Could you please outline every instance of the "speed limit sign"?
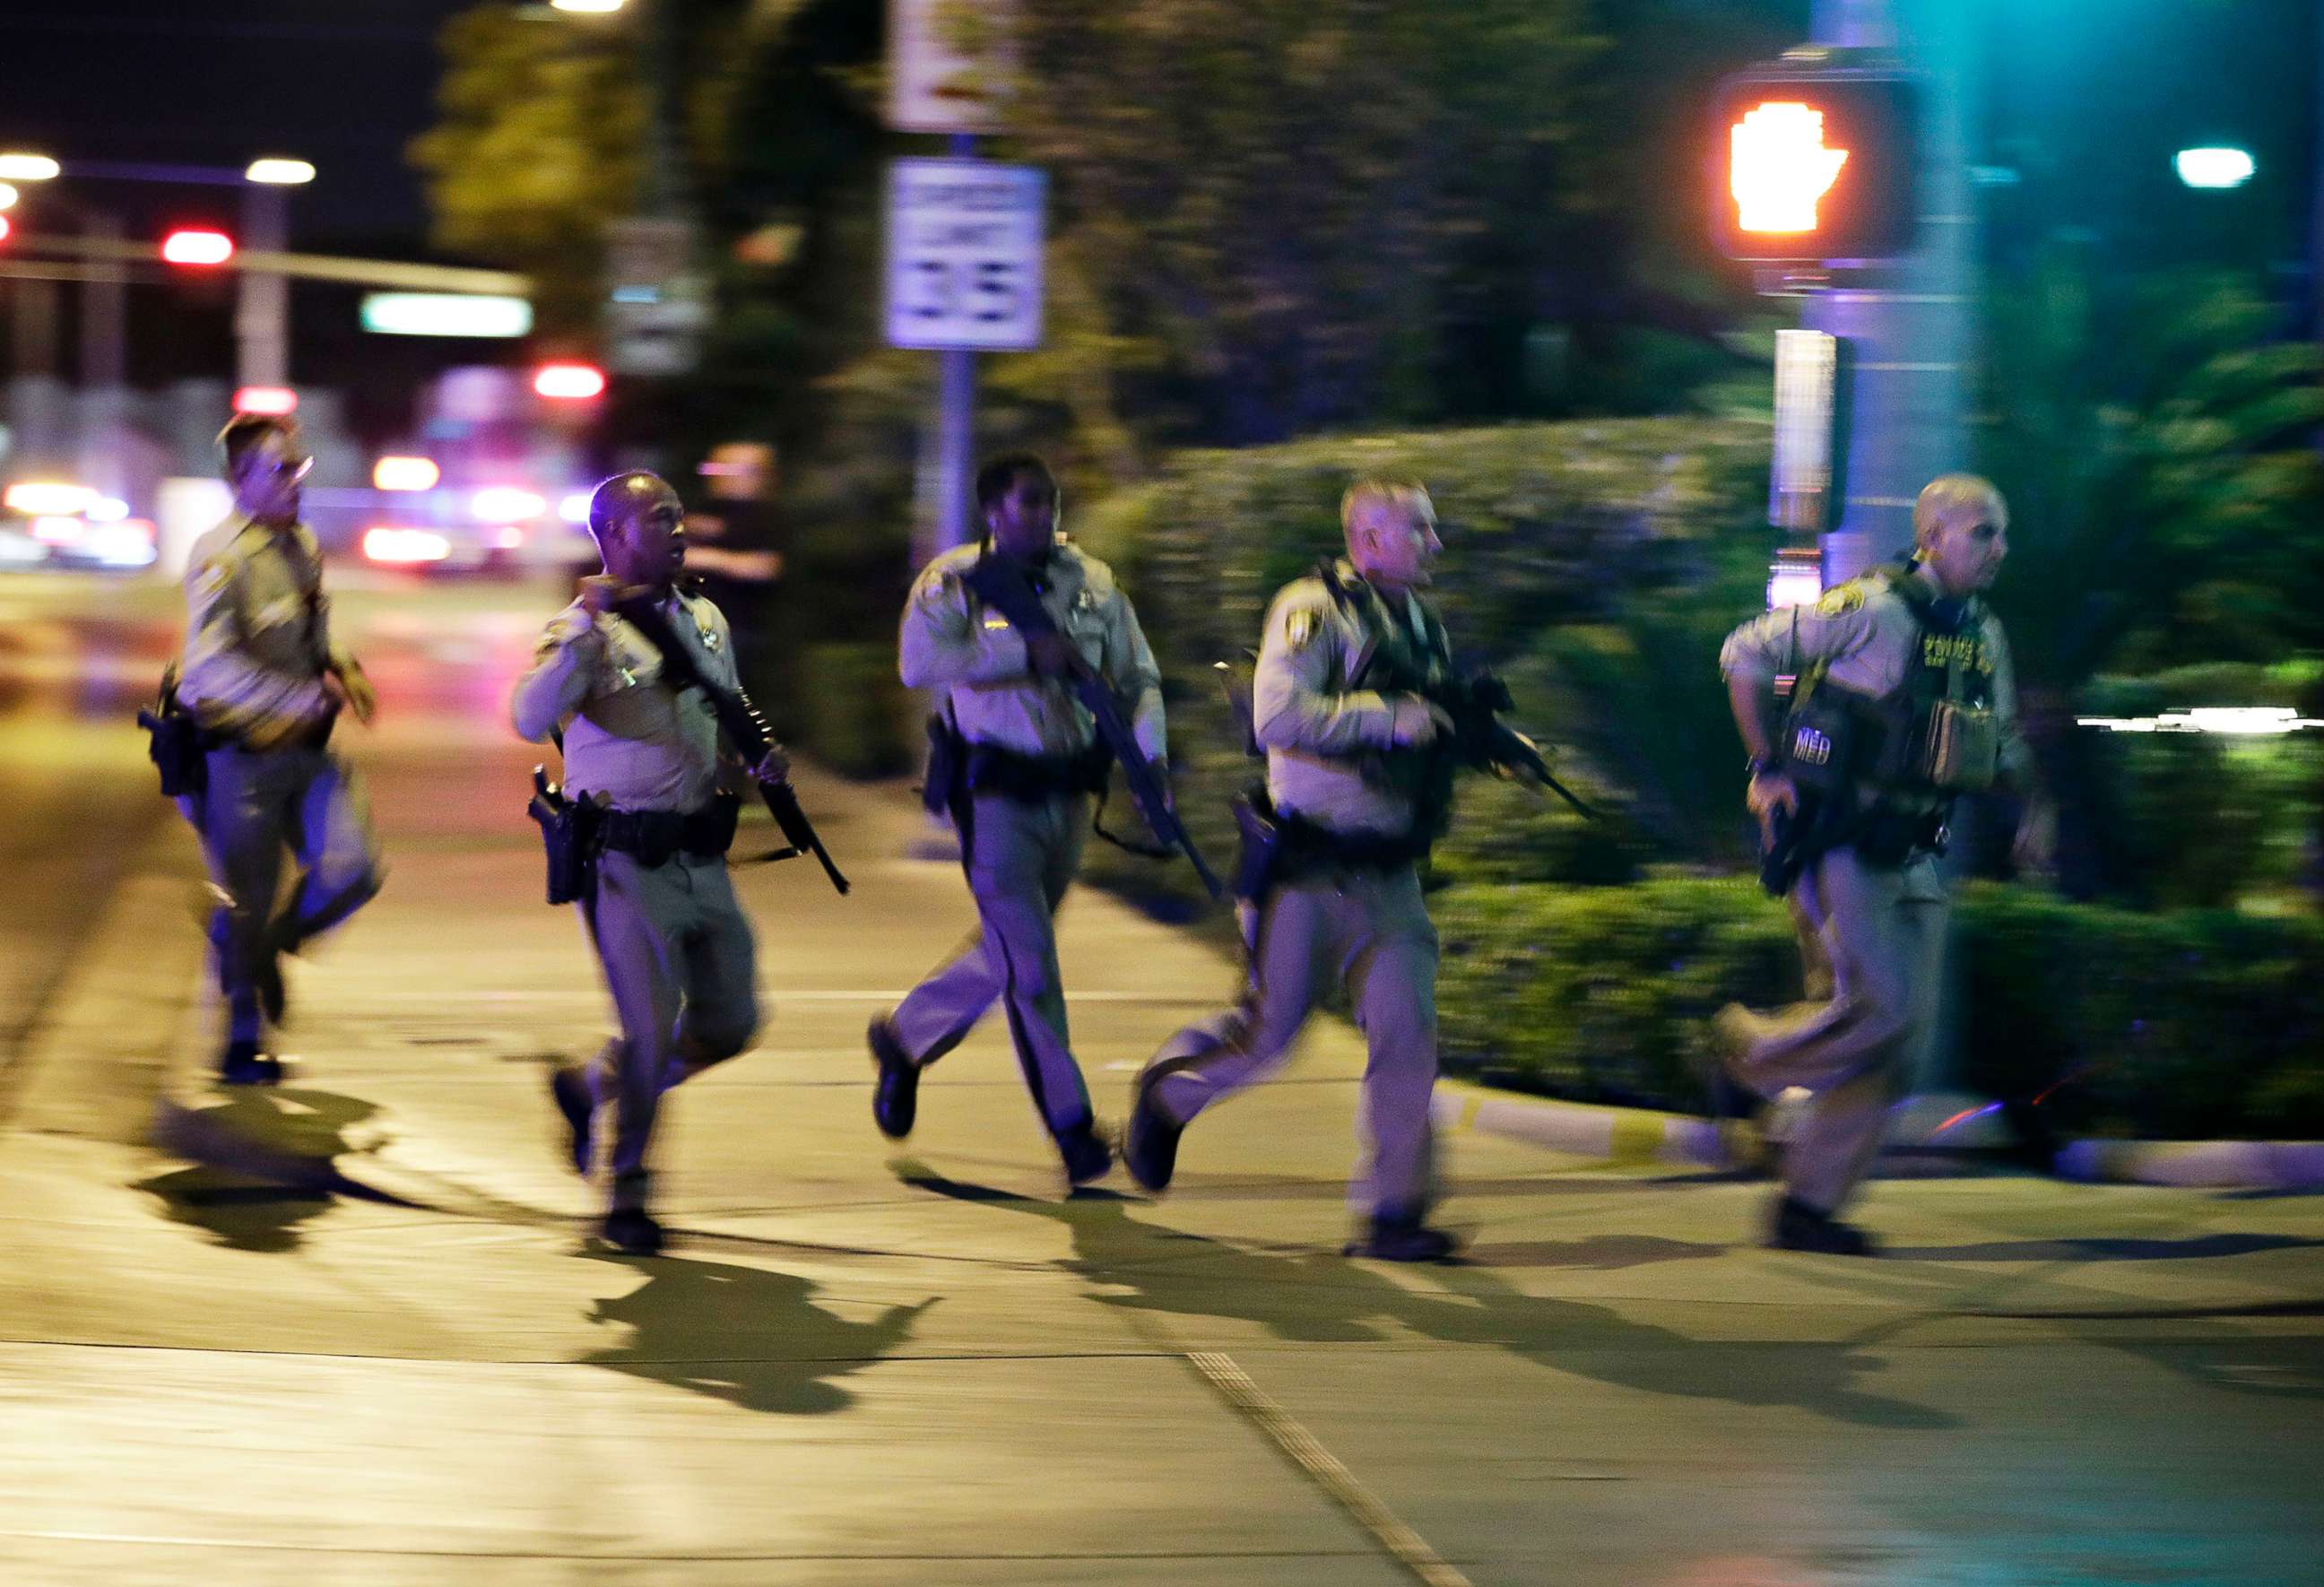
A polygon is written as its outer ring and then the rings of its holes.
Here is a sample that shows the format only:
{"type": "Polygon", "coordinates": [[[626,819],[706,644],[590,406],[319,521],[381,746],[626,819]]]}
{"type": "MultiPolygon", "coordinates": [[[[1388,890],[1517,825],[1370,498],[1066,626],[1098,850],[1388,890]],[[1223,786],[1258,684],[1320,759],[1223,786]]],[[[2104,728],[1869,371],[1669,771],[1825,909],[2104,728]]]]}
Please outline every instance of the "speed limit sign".
{"type": "Polygon", "coordinates": [[[888,342],[898,348],[1012,350],[1036,347],[1041,339],[1046,176],[1038,169],[966,159],[897,159],[890,167],[888,230],[887,307],[888,342]]]}

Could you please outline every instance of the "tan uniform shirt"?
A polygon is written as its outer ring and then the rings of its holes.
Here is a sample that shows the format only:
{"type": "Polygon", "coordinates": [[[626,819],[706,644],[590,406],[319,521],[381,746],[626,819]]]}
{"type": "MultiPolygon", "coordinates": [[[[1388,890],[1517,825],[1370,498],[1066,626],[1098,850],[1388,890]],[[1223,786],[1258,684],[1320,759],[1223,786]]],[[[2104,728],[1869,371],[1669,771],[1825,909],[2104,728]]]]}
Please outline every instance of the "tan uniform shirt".
{"type": "Polygon", "coordinates": [[[189,618],[178,686],[179,699],[205,726],[262,743],[290,737],[295,730],[320,724],[331,707],[321,679],[335,664],[350,670],[355,663],[329,637],[327,600],[321,593],[321,558],[316,538],[303,523],[272,531],[237,513],[194,543],[185,580],[189,618]]]}
{"type": "MultiPolygon", "coordinates": [[[[514,685],[511,712],[515,731],[528,741],[542,742],[561,726],[567,787],[578,792],[603,793],[620,809],[691,812],[707,804],[719,788],[719,729],[710,705],[699,689],[676,690],[662,681],[663,661],[659,650],[632,626],[612,614],[591,616],[576,600],[548,624],[532,666],[514,685]]],[[[693,641],[704,675],[732,688],[739,687],[727,622],[709,600],[674,592],[661,605],[681,639],[693,641]]]]}
{"type": "MultiPolygon", "coordinates": [[[[908,687],[941,689],[964,738],[1027,755],[1069,756],[1088,750],[1094,738],[1094,722],[1065,680],[1033,677],[1023,639],[1004,618],[978,603],[961,581],[982,553],[977,545],[954,548],[932,560],[916,581],[899,626],[899,675],[908,687]]],[[[1041,601],[1083,658],[1105,679],[1123,706],[1141,752],[1150,761],[1166,756],[1167,740],[1159,671],[1130,604],[1106,565],[1060,538],[1047,567],[1041,601]]]]}
{"type": "Polygon", "coordinates": [[[1815,604],[1773,610],[1739,626],[1726,639],[1720,653],[1721,674],[1770,687],[1779,675],[1799,676],[1816,662],[1824,662],[1828,680],[1872,697],[1883,697],[1904,687],[1921,663],[1923,647],[1971,641],[1976,648],[1970,665],[1987,673],[2000,741],[1999,767],[2002,780],[2017,788],[2029,788],[2033,761],[2020,731],[2013,668],[2003,626],[1988,609],[1979,630],[1954,640],[1927,633],[1909,605],[1879,578],[1868,577],[1836,586],[1815,604]]]}
{"type": "MultiPolygon", "coordinates": [[[[1366,780],[1354,756],[1414,743],[1431,715],[1419,696],[1349,687],[1379,639],[1359,613],[1342,609],[1321,577],[1309,576],[1283,588],[1270,607],[1254,682],[1254,728],[1268,754],[1268,786],[1274,807],[1335,831],[1398,836],[1409,832],[1415,812],[1407,797],[1366,780]]],[[[1388,615],[1425,633],[1416,602],[1407,597],[1407,611],[1388,615]]],[[[1340,563],[1342,581],[1362,588],[1352,567],[1340,563]]]]}

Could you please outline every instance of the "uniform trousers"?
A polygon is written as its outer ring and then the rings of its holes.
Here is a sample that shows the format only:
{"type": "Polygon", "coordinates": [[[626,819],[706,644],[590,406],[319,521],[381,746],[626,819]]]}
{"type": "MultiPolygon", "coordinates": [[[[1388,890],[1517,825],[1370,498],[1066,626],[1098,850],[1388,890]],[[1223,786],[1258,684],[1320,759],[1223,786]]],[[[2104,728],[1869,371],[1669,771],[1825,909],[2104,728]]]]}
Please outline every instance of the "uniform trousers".
{"type": "Polygon", "coordinates": [[[1430,1103],[1438,1067],[1434,990],[1439,948],[1415,866],[1358,867],[1316,874],[1277,885],[1244,915],[1252,974],[1239,1007],[1180,1031],[1148,1065],[1153,1104],[1181,1125],[1211,1105],[1262,1080],[1280,1066],[1328,984],[1344,986],[1368,1047],[1359,1138],[1363,1150],[1350,1192],[1359,1209],[1387,1221],[1416,1221],[1436,1199],[1430,1103]]]}
{"type": "Polygon", "coordinates": [[[658,865],[645,865],[634,855],[609,849],[599,856],[595,896],[580,909],[614,1005],[622,1035],[603,1049],[589,1076],[595,1096],[614,1109],[615,1129],[610,1165],[614,1208],[643,1208],[650,1183],[646,1159],[661,1094],[700,1070],[738,1054],[751,1045],[760,1021],[753,937],[733,891],[724,855],[679,853],[658,865]]]}
{"type": "Polygon", "coordinates": [[[1076,872],[1088,827],[1088,796],[1071,792],[1033,801],[982,793],[973,797],[963,840],[965,868],[980,925],[961,950],[923,979],[890,1015],[890,1028],[907,1056],[918,1066],[931,1065],[954,1047],[997,1001],[1002,1007],[1015,1051],[1032,1098],[1052,1136],[1089,1127],[1093,1117],[1084,1076],[1073,1056],[1056,939],[1055,915],[1076,872]]]}
{"type": "Polygon", "coordinates": [[[1735,1058],[1738,1078],[1769,1098],[1796,1085],[1814,1093],[1784,1151],[1784,1181],[1790,1196],[1822,1213],[1836,1213],[1863,1180],[1881,1144],[1892,1106],[1909,1090],[1932,1036],[1939,1005],[1949,900],[1933,856],[1920,853],[1900,867],[1868,866],[1850,846],[1829,851],[1802,874],[1788,898],[1802,948],[1808,1001],[1775,1017],[1766,1033],[1735,1058]]]}
{"type": "Polygon", "coordinates": [[[180,808],[198,830],[211,881],[220,898],[208,928],[215,967],[227,1012],[229,1039],[254,1042],[263,1032],[258,982],[269,959],[340,923],[377,893],[381,879],[377,852],[359,779],[341,759],[320,746],[289,746],[260,752],[226,744],[206,752],[206,789],[180,798],[180,808]],[[299,876],[290,900],[276,910],[285,849],[294,856],[299,876]]]}

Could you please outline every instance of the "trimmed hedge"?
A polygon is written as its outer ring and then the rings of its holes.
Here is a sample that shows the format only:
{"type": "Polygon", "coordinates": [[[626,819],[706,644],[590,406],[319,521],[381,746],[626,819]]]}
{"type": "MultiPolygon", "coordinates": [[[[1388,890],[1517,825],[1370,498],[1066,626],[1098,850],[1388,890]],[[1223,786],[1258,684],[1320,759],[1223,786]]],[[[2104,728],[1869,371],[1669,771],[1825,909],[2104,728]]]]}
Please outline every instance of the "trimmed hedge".
{"type": "MultiPolygon", "coordinates": [[[[1154,484],[1119,493],[1068,521],[1079,539],[1120,574],[1163,669],[1181,816],[1220,868],[1233,853],[1228,799],[1259,771],[1240,752],[1213,668],[1254,649],[1273,592],[1339,547],[1338,501],[1346,485],[1362,473],[1417,477],[1432,485],[1449,544],[1436,586],[1455,644],[1505,670],[1519,705],[1516,720],[1543,739],[1571,746],[1559,772],[1587,796],[1619,780],[1626,794],[1661,844],[1703,836],[1720,848],[1732,825],[1734,739],[1714,665],[1719,635],[1758,604],[1771,536],[1763,522],[1767,439],[1764,424],[1629,419],[1307,440],[1259,449],[1180,453],[1154,484]],[[1564,660],[1546,653],[1579,636],[1609,654],[1649,653],[1670,686],[1648,697],[1629,686],[1576,685],[1564,660]],[[1660,756],[1695,780],[1715,763],[1722,826],[1673,814],[1652,761],[1660,756]],[[1706,734],[1718,748],[1712,760],[1693,747],[1706,734]],[[1673,638],[1681,619],[1692,625],[1681,648],[1673,638]]],[[[1648,844],[1628,820],[1584,836],[1530,796],[1470,781],[1444,862],[1448,872],[1521,871],[1526,880],[1622,881],[1636,873],[1648,844]],[[1549,842],[1548,858],[1529,853],[1533,838],[1549,842]]],[[[1199,892],[1186,866],[1146,864],[1093,844],[1088,872],[1101,884],[1191,909],[1199,892]]]]}
{"type": "MultiPolygon", "coordinates": [[[[2211,910],[2148,914],[2078,904],[2016,886],[1974,884],[1956,900],[1953,964],[1960,1075],[1972,1091],[2040,1105],[2052,1130],[2161,1138],[2324,1137],[2324,922],[2211,910]]],[[[1435,906],[1447,948],[1438,993],[1446,1063],[1505,1084],[1584,1100],[1706,1110],[1711,1054],[1705,1020],[1725,1001],[1777,1006],[1800,995],[1797,960],[1785,912],[1746,880],[1655,878],[1629,887],[1474,886],[1448,890],[1435,906]]]]}

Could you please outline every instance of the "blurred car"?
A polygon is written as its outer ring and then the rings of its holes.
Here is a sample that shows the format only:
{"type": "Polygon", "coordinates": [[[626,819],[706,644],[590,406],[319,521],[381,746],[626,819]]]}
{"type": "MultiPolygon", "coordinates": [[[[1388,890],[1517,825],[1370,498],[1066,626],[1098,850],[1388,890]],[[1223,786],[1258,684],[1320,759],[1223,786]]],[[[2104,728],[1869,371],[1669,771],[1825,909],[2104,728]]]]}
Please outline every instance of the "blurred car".
{"type": "Polygon", "coordinates": [[[93,488],[69,482],[31,480],[13,483],[0,495],[0,568],[59,567],[134,572],[152,566],[156,561],[157,526],[149,519],[133,516],[126,502],[104,496],[93,488]]]}

